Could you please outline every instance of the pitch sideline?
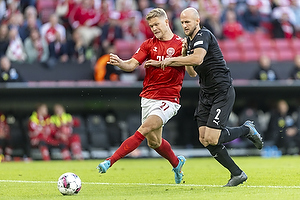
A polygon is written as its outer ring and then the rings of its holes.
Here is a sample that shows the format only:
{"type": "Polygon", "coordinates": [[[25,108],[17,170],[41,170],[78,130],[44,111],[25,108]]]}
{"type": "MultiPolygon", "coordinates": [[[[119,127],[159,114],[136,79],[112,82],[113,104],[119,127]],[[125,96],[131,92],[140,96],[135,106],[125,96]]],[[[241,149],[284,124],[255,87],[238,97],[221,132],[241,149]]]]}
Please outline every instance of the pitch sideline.
{"type": "MultiPolygon", "coordinates": [[[[92,182],[82,182],[82,184],[97,185],[113,185],[128,186],[132,185],[145,186],[171,186],[190,187],[222,187],[222,185],[207,185],[187,184],[164,184],[144,183],[110,183],[92,182]]],[[[35,183],[40,184],[38,183],[49,184],[55,184],[58,182],[56,181],[34,181],[14,180],[0,180],[0,182],[15,183],[35,183]]],[[[256,186],[246,185],[242,185],[238,187],[260,188],[268,188],[287,189],[300,189],[300,186],[256,186]]]]}

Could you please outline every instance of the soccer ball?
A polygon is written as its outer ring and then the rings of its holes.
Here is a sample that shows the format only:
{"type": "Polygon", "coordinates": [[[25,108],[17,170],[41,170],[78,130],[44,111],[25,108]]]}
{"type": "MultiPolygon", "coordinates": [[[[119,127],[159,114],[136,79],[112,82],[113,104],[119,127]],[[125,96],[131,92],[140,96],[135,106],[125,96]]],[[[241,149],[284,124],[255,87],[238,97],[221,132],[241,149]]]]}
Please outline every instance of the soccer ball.
{"type": "Polygon", "coordinates": [[[81,188],[81,179],[76,174],[69,172],[63,174],[59,177],[57,185],[58,189],[61,193],[61,194],[66,195],[71,195],[78,194],[81,188]]]}

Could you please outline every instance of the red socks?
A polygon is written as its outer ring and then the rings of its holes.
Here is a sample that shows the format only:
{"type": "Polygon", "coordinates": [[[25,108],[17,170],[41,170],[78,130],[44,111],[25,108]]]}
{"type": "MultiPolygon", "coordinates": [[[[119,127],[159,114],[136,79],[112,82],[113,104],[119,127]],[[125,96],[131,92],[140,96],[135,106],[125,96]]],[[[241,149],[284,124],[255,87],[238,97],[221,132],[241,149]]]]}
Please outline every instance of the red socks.
{"type": "Polygon", "coordinates": [[[135,134],[125,140],[112,156],[106,160],[110,160],[112,166],[115,162],[124,157],[131,152],[137,148],[142,142],[145,138],[140,132],[136,131],[135,134]]]}
{"type": "Polygon", "coordinates": [[[162,139],[162,141],[161,146],[155,149],[154,150],[163,157],[168,160],[173,167],[174,168],[176,168],[178,166],[179,162],[178,158],[176,156],[171,148],[171,145],[164,139],[162,139]]]}
{"type": "MultiPolygon", "coordinates": [[[[115,162],[124,157],[131,152],[137,148],[145,138],[140,132],[136,131],[135,134],[125,140],[112,156],[106,160],[110,160],[112,166],[115,162]]],[[[179,162],[178,158],[176,156],[171,148],[170,144],[165,140],[163,138],[162,141],[161,146],[155,149],[155,151],[170,162],[170,163],[174,168],[178,166],[179,162]]]]}

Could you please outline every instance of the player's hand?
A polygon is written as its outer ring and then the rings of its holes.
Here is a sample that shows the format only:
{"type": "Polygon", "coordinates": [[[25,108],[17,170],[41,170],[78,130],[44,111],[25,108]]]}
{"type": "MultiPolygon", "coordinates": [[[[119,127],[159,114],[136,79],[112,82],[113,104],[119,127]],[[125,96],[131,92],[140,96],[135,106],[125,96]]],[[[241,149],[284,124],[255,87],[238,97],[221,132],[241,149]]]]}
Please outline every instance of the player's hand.
{"type": "Polygon", "coordinates": [[[147,60],[145,63],[144,67],[147,68],[150,66],[159,67],[161,67],[160,61],[152,60],[147,60]]]}
{"type": "Polygon", "coordinates": [[[117,55],[110,53],[110,58],[109,62],[106,63],[109,64],[116,66],[120,66],[120,64],[122,61],[117,55]]]}
{"type": "Polygon", "coordinates": [[[186,56],[187,54],[187,40],[185,37],[182,41],[182,53],[181,51],[182,55],[182,56],[186,56]]]}
{"type": "Polygon", "coordinates": [[[161,69],[163,69],[163,71],[166,67],[171,65],[171,63],[172,63],[170,58],[166,58],[165,60],[161,61],[161,69]]]}

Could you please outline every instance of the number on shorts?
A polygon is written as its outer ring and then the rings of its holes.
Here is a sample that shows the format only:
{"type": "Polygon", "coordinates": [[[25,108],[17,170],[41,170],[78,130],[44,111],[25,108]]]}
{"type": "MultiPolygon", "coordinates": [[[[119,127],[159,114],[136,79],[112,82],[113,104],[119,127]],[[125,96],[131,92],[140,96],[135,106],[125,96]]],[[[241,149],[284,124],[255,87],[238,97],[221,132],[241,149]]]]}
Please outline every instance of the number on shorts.
{"type": "Polygon", "coordinates": [[[168,106],[166,102],[162,102],[162,105],[159,107],[164,110],[163,111],[167,110],[169,108],[169,104],[168,106]]]}
{"type": "Polygon", "coordinates": [[[219,116],[221,112],[221,109],[217,109],[216,111],[217,113],[214,119],[217,120],[219,120],[219,116]]]}

